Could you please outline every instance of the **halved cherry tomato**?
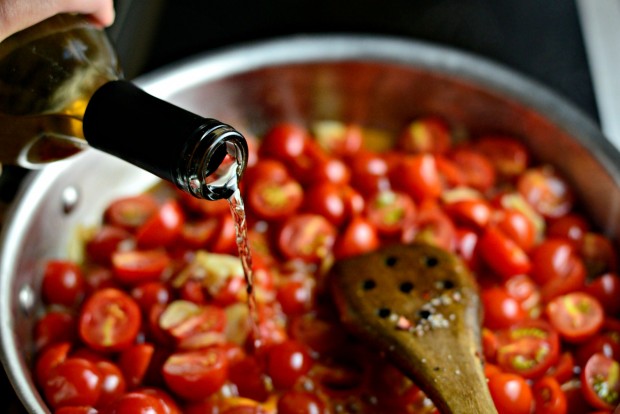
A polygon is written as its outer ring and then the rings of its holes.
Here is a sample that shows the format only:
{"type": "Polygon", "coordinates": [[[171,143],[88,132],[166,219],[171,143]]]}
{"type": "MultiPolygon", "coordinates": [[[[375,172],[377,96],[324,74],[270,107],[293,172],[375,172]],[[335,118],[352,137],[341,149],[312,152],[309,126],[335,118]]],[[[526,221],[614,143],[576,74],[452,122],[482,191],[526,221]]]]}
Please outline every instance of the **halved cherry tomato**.
{"type": "Polygon", "coordinates": [[[583,367],[591,356],[596,353],[601,353],[610,358],[620,361],[620,342],[611,335],[603,331],[601,331],[583,343],[579,343],[577,348],[574,352],[575,357],[575,362],[578,366],[583,367]]]}
{"type": "Polygon", "coordinates": [[[154,250],[138,250],[117,252],[112,255],[112,263],[115,275],[117,280],[124,284],[133,285],[150,281],[158,281],[170,264],[170,258],[165,250],[156,249],[154,250]]]}
{"type": "Polygon", "coordinates": [[[532,387],[532,390],[534,398],[534,414],[567,414],[567,402],[566,397],[557,380],[553,377],[549,376],[545,376],[535,382],[532,387]]]}
{"type": "Polygon", "coordinates": [[[499,414],[530,414],[533,406],[533,397],[531,388],[524,378],[516,374],[505,372],[507,373],[498,373],[490,377],[488,383],[490,392],[497,410],[499,414]]]}
{"type": "Polygon", "coordinates": [[[560,346],[558,334],[552,326],[543,320],[525,320],[508,328],[497,332],[498,345],[497,356],[497,364],[506,372],[514,373],[529,379],[540,377],[552,366],[558,361],[560,346]]]}
{"type": "Polygon", "coordinates": [[[329,154],[335,156],[344,157],[351,156],[361,149],[363,142],[362,128],[356,124],[347,124],[336,121],[322,121],[314,124],[312,130],[318,144],[329,154]]]}
{"type": "Polygon", "coordinates": [[[176,300],[167,306],[160,318],[159,323],[161,328],[169,333],[176,341],[178,348],[185,349],[195,349],[222,343],[224,339],[223,333],[226,326],[226,315],[223,309],[217,306],[211,304],[199,305],[189,302],[181,300],[176,300]]]}
{"type": "Polygon", "coordinates": [[[301,314],[308,311],[312,305],[313,293],[311,287],[311,285],[300,280],[287,280],[277,289],[276,299],[280,304],[284,313],[288,315],[294,315],[301,314]]]}
{"type": "Polygon", "coordinates": [[[572,208],[574,200],[574,195],[568,184],[559,174],[555,169],[548,166],[527,169],[518,179],[517,184],[518,191],[533,208],[539,213],[548,218],[555,218],[564,215],[572,208]]]}
{"type": "Polygon", "coordinates": [[[204,349],[185,352],[177,352],[171,355],[166,361],[163,366],[163,377],[168,387],[177,395],[188,400],[198,400],[207,397],[220,389],[227,379],[228,365],[226,355],[222,349],[214,347],[204,349]]]}
{"type": "Polygon", "coordinates": [[[304,195],[303,210],[304,212],[322,215],[338,227],[355,215],[359,214],[363,211],[365,203],[364,198],[354,189],[350,186],[346,185],[339,185],[329,182],[321,182],[307,188],[304,195]]]}
{"type": "Polygon", "coordinates": [[[581,246],[584,235],[590,230],[590,225],[584,217],[575,213],[568,213],[552,220],[550,222],[547,229],[547,237],[552,238],[563,238],[571,240],[578,250],[581,246]]]}
{"type": "Polygon", "coordinates": [[[77,304],[82,298],[86,290],[86,285],[83,273],[80,267],[75,262],[57,259],[47,261],[45,267],[41,288],[41,294],[43,299],[46,304],[56,304],[71,307],[77,304]]]}
{"type": "Polygon", "coordinates": [[[180,235],[185,219],[185,215],[178,201],[173,199],[166,202],[160,207],[158,211],[139,227],[136,230],[136,240],[139,248],[146,249],[157,247],[167,246],[176,241],[180,235]]]}
{"type": "Polygon", "coordinates": [[[173,397],[167,392],[160,388],[150,386],[148,387],[139,387],[136,391],[140,393],[155,397],[157,399],[163,404],[166,410],[166,414],[183,414],[181,409],[173,397]]]}
{"type": "Polygon", "coordinates": [[[229,379],[236,387],[240,396],[246,398],[261,402],[265,401],[269,396],[269,392],[267,379],[262,362],[254,355],[246,355],[239,360],[231,363],[229,367],[229,379]]]}
{"type": "Polygon", "coordinates": [[[505,280],[520,274],[527,274],[532,266],[529,258],[519,245],[509,238],[500,230],[494,226],[489,226],[484,231],[478,243],[479,253],[484,260],[495,273],[505,280]]]}
{"type": "Polygon", "coordinates": [[[517,300],[523,310],[527,313],[529,317],[535,318],[541,315],[542,310],[541,307],[541,296],[540,289],[530,277],[524,274],[520,274],[513,277],[504,282],[504,287],[510,296],[517,300]]]}
{"type": "Polygon", "coordinates": [[[397,236],[403,232],[405,227],[413,225],[416,212],[416,207],[414,202],[409,195],[404,193],[390,190],[378,191],[366,204],[366,215],[369,220],[375,227],[378,233],[384,236],[389,237],[397,236]]]}
{"type": "Polygon", "coordinates": [[[247,190],[248,207],[260,218],[269,220],[282,219],[292,214],[298,209],[302,202],[303,198],[303,190],[300,183],[293,179],[289,178],[282,181],[271,181],[265,180],[256,182],[250,187],[247,190]]]}
{"type": "Polygon", "coordinates": [[[471,198],[449,202],[444,205],[444,209],[454,222],[457,225],[469,226],[478,229],[485,227],[491,219],[492,211],[488,202],[482,199],[471,198]]]}
{"type": "Polygon", "coordinates": [[[581,342],[591,337],[597,333],[603,325],[604,317],[604,311],[597,299],[583,292],[575,292],[556,297],[546,305],[546,315],[548,319],[561,335],[563,339],[569,342],[581,342]]]}
{"type": "Polygon", "coordinates": [[[62,362],[54,366],[48,374],[45,382],[43,386],[43,391],[47,402],[54,409],[71,405],[82,405],[95,406],[101,396],[102,390],[102,379],[100,371],[93,362],[80,358],[67,358],[62,362]]]}
{"type": "Polygon", "coordinates": [[[426,116],[414,120],[406,126],[400,134],[397,141],[397,147],[402,150],[409,153],[445,153],[451,147],[451,133],[449,126],[445,120],[436,116],[426,116]]]}
{"type": "Polygon", "coordinates": [[[124,197],[115,199],[106,209],[104,213],[104,222],[115,226],[123,228],[129,231],[133,231],[143,224],[158,211],[159,207],[153,195],[144,193],[137,195],[124,197]]]}
{"type": "Polygon", "coordinates": [[[620,363],[599,353],[591,356],[581,373],[581,378],[583,389],[583,394],[586,400],[594,407],[598,409],[609,410],[613,410],[620,402],[620,363]]]}
{"type": "Polygon", "coordinates": [[[456,229],[453,222],[445,212],[433,201],[427,201],[418,206],[417,212],[414,225],[405,229],[402,236],[402,241],[405,243],[416,241],[422,242],[437,246],[449,251],[454,251],[456,244],[456,229]]]}
{"type": "Polygon", "coordinates": [[[298,214],[291,217],[284,222],[278,236],[278,246],[281,253],[288,259],[301,259],[308,262],[316,262],[325,259],[329,253],[336,239],[336,228],[327,219],[322,216],[314,214],[298,214]]]}
{"type": "Polygon", "coordinates": [[[165,304],[171,301],[172,295],[170,287],[162,281],[152,281],[139,284],[132,288],[130,293],[132,297],[138,304],[145,315],[149,313],[151,308],[156,304],[165,304]]]}
{"type": "Polygon", "coordinates": [[[141,321],[141,315],[139,306],[128,294],[118,289],[110,288],[95,292],[86,300],[81,309],[78,323],[80,338],[93,349],[103,351],[119,351],[128,347],[135,339],[139,332],[141,321]]]}
{"type": "Polygon", "coordinates": [[[474,148],[486,156],[500,175],[507,178],[515,177],[524,172],[529,165],[530,161],[530,155],[525,145],[519,140],[511,136],[505,135],[494,134],[478,137],[475,141],[474,148]]]}

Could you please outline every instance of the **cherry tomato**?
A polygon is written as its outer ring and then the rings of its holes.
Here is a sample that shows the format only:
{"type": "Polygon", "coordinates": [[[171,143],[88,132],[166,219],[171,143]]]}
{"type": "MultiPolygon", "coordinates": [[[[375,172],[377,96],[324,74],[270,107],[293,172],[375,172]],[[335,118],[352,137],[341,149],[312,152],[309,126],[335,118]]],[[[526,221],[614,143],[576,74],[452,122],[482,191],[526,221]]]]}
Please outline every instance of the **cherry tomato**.
{"type": "Polygon", "coordinates": [[[604,311],[597,299],[583,292],[575,292],[556,297],[546,305],[546,316],[551,323],[557,330],[565,341],[572,342],[581,342],[591,337],[599,331],[603,324],[604,316],[604,311]]]}
{"type": "Polygon", "coordinates": [[[269,350],[266,369],[267,373],[271,378],[275,387],[279,389],[289,389],[293,387],[299,378],[306,374],[311,369],[313,362],[308,350],[299,342],[292,340],[288,340],[272,346],[269,350]]]}
{"type": "Polygon", "coordinates": [[[139,194],[115,199],[106,209],[104,213],[104,222],[112,225],[123,228],[129,231],[133,231],[143,224],[158,211],[159,207],[157,202],[153,196],[149,194],[139,194]]]}
{"type": "Polygon", "coordinates": [[[103,351],[119,351],[129,346],[135,339],[140,329],[141,315],[139,306],[128,294],[118,289],[108,288],[93,293],[85,302],[80,313],[78,324],[81,339],[93,349],[103,351]]]}
{"type": "Polygon", "coordinates": [[[249,398],[261,402],[266,401],[269,396],[269,392],[267,378],[264,372],[262,364],[255,355],[247,355],[238,361],[232,362],[229,369],[229,379],[236,387],[240,396],[245,398],[249,398]]]}
{"type": "Polygon", "coordinates": [[[359,214],[363,211],[365,203],[364,198],[354,189],[347,185],[339,185],[329,182],[322,182],[313,185],[307,189],[304,196],[303,211],[309,213],[322,215],[326,218],[333,224],[338,227],[355,215],[359,214]]]}
{"type": "Polygon", "coordinates": [[[606,273],[587,283],[584,291],[593,296],[600,302],[604,309],[606,314],[611,315],[616,315],[620,314],[620,301],[617,299],[620,298],[620,277],[615,273],[606,273]]]}
{"type": "Polygon", "coordinates": [[[181,300],[177,300],[168,305],[164,312],[161,316],[159,321],[160,327],[168,332],[176,342],[179,348],[188,349],[196,349],[222,342],[223,338],[223,333],[226,326],[226,315],[223,309],[212,304],[198,305],[181,300]]]}
{"type": "Polygon", "coordinates": [[[266,158],[260,158],[254,166],[248,167],[240,184],[245,188],[250,188],[257,182],[263,181],[276,182],[283,182],[291,178],[286,166],[284,163],[276,159],[266,158]]]}
{"type": "Polygon", "coordinates": [[[125,379],[119,367],[114,363],[110,361],[100,361],[95,364],[100,373],[101,383],[101,394],[97,401],[97,407],[105,407],[116,400],[116,399],[126,392],[127,386],[125,379]]]}
{"type": "Polygon", "coordinates": [[[444,209],[454,222],[457,225],[469,226],[478,229],[484,228],[490,222],[492,211],[490,205],[484,199],[464,199],[446,203],[444,209]]]}
{"type": "Polygon", "coordinates": [[[532,387],[532,391],[534,398],[534,414],[567,414],[567,402],[566,397],[557,380],[553,377],[549,376],[545,376],[535,382],[532,387]]]}
{"type": "Polygon", "coordinates": [[[307,130],[302,126],[292,123],[287,123],[283,122],[275,125],[264,134],[258,151],[259,157],[272,158],[283,160],[285,164],[290,161],[302,155],[306,143],[310,138],[307,130]]]}
{"type": "Polygon", "coordinates": [[[583,237],[581,248],[579,251],[586,267],[588,276],[592,278],[608,272],[615,272],[617,268],[617,260],[616,251],[610,240],[601,234],[593,232],[586,232],[583,237]]]}
{"type": "Polygon", "coordinates": [[[518,176],[524,172],[529,165],[530,161],[530,156],[529,152],[523,143],[517,139],[513,137],[505,135],[493,134],[495,135],[487,135],[477,138],[474,144],[474,148],[489,159],[498,173],[503,177],[509,178],[518,176]]]}
{"type": "Polygon", "coordinates": [[[601,353],[610,358],[620,361],[620,342],[611,335],[604,332],[600,332],[591,338],[582,343],[580,343],[575,351],[575,361],[578,366],[583,367],[591,356],[596,353],[601,353]]]}
{"type": "Polygon", "coordinates": [[[54,414],[97,414],[100,412],[96,408],[89,406],[65,406],[59,408],[54,411],[54,414]]]}
{"type": "Polygon", "coordinates": [[[120,249],[125,245],[132,247],[134,242],[132,234],[123,228],[108,225],[104,225],[86,242],[85,249],[88,257],[95,262],[104,265],[109,265],[113,252],[114,252],[120,249]]]}
{"type": "Polygon", "coordinates": [[[505,289],[501,287],[491,287],[493,288],[484,289],[481,294],[481,300],[484,310],[484,326],[492,330],[508,328],[518,322],[522,321],[527,317],[527,313],[523,310],[519,302],[515,298],[511,297],[505,289]]]}
{"type": "Polygon", "coordinates": [[[314,394],[302,391],[286,391],[279,399],[277,405],[277,412],[280,414],[325,414],[325,404],[314,394]]]}
{"type": "Polygon", "coordinates": [[[333,248],[335,258],[339,260],[357,255],[374,250],[379,247],[380,243],[378,232],[374,225],[367,219],[361,216],[357,216],[352,219],[338,235],[333,248]]]}
{"type": "Polygon", "coordinates": [[[362,148],[363,140],[362,128],[356,124],[347,124],[336,121],[324,121],[313,124],[313,131],[316,141],[326,152],[334,156],[343,157],[350,157],[362,148]]]}
{"type": "Polygon", "coordinates": [[[332,354],[346,343],[346,335],[337,324],[332,321],[321,319],[314,313],[307,313],[293,318],[289,325],[290,337],[305,345],[314,352],[326,355],[332,354]]]}
{"type": "Polygon", "coordinates": [[[173,199],[166,202],[158,209],[157,213],[152,216],[136,230],[136,240],[139,248],[146,249],[170,245],[177,240],[181,233],[185,219],[185,215],[178,201],[173,199]]]}
{"type": "Polygon", "coordinates": [[[86,288],[83,272],[77,264],[71,261],[58,260],[48,260],[46,264],[41,287],[41,294],[46,304],[56,304],[71,307],[75,305],[84,295],[86,288]]]}
{"type": "Polygon", "coordinates": [[[278,247],[280,252],[288,259],[300,259],[309,262],[317,262],[325,259],[333,246],[336,238],[336,230],[335,226],[322,216],[314,214],[300,214],[289,217],[283,224],[278,236],[278,247]]]}
{"type": "Polygon", "coordinates": [[[382,189],[386,189],[389,184],[387,175],[388,173],[388,163],[379,155],[372,152],[362,151],[355,156],[349,159],[349,165],[351,172],[351,183],[353,187],[365,196],[369,196],[382,189]]]}
{"type": "Polygon", "coordinates": [[[583,237],[590,229],[589,223],[587,221],[583,216],[573,213],[568,213],[552,220],[550,222],[547,229],[547,236],[550,238],[564,238],[572,241],[576,248],[578,248],[582,245],[583,237]]]}
{"type": "Polygon", "coordinates": [[[522,376],[511,373],[498,373],[489,377],[489,390],[499,414],[530,414],[532,409],[533,401],[532,391],[529,385],[522,376]]]}
{"type": "Polygon", "coordinates": [[[177,395],[188,400],[196,400],[204,398],[219,390],[225,382],[227,378],[228,368],[228,364],[225,353],[222,349],[213,347],[194,351],[182,352],[177,352],[171,355],[166,361],[163,366],[163,377],[168,387],[177,395]]]}
{"type": "Polygon", "coordinates": [[[135,285],[146,282],[159,280],[170,264],[170,258],[165,250],[155,249],[153,250],[141,250],[123,251],[115,252],[112,256],[112,264],[116,278],[119,282],[129,285],[135,285]]]}
{"type": "Polygon", "coordinates": [[[174,190],[182,207],[191,215],[197,216],[200,218],[217,217],[229,213],[230,209],[228,201],[224,199],[216,200],[207,200],[198,198],[190,194],[175,187],[174,190]]]}
{"type": "Polygon", "coordinates": [[[466,185],[482,192],[486,192],[495,184],[496,178],[496,173],[492,163],[486,156],[469,148],[461,147],[452,149],[448,157],[458,165],[465,176],[465,181],[466,185]]]}
{"type": "Polygon", "coordinates": [[[417,119],[408,124],[404,130],[400,133],[396,144],[398,148],[406,152],[413,153],[445,153],[450,148],[451,142],[451,132],[447,123],[444,119],[434,116],[426,116],[417,119]]]}
{"type": "Polygon", "coordinates": [[[151,282],[147,282],[137,285],[131,289],[130,293],[132,297],[138,304],[143,313],[147,315],[154,304],[165,304],[170,302],[172,297],[172,292],[168,285],[160,281],[153,281],[151,282]]]}
{"type": "Polygon", "coordinates": [[[301,176],[300,181],[303,184],[308,185],[319,182],[330,182],[339,185],[345,185],[349,184],[351,176],[351,172],[345,162],[337,158],[331,157],[321,157],[314,162],[301,176]]]}
{"type": "Polygon", "coordinates": [[[129,388],[134,388],[141,385],[152,360],[155,348],[153,344],[149,343],[142,343],[138,344],[134,344],[123,350],[118,357],[118,363],[129,388]]]}
{"type": "Polygon", "coordinates": [[[304,313],[311,309],[313,294],[310,284],[297,280],[288,280],[279,287],[277,291],[276,298],[280,304],[284,313],[288,315],[295,315],[304,313]]]}
{"type": "Polygon", "coordinates": [[[581,373],[581,378],[584,397],[594,408],[605,410],[613,410],[620,402],[620,363],[599,353],[591,356],[581,373]]]}
{"type": "Polygon", "coordinates": [[[168,411],[165,405],[157,397],[136,391],[124,394],[117,399],[109,406],[104,409],[101,414],[133,414],[138,413],[161,414],[168,414],[168,411]]]}
{"type": "Polygon", "coordinates": [[[551,376],[555,378],[560,384],[564,384],[572,379],[575,373],[576,365],[575,360],[572,353],[567,350],[560,355],[559,359],[556,364],[549,369],[545,375],[551,376]]]}
{"type": "Polygon", "coordinates": [[[503,371],[513,373],[529,379],[540,377],[558,360],[560,347],[558,334],[552,326],[543,320],[525,320],[510,327],[497,332],[498,347],[497,354],[497,363],[503,371]]]}
{"type": "Polygon", "coordinates": [[[269,181],[265,180],[255,182],[252,186],[248,188],[248,205],[257,216],[263,219],[273,220],[282,219],[294,213],[301,205],[303,198],[303,190],[300,184],[296,180],[288,178],[282,181],[269,181]]]}
{"type": "Polygon", "coordinates": [[[501,209],[496,211],[492,219],[492,221],[502,232],[504,234],[514,241],[522,249],[526,252],[530,251],[536,243],[537,234],[535,225],[529,217],[525,213],[513,208],[511,209],[501,209]]]}
{"type": "Polygon", "coordinates": [[[541,307],[542,303],[540,290],[531,278],[525,274],[521,274],[513,277],[504,282],[504,287],[509,295],[518,301],[522,309],[526,312],[529,317],[538,317],[542,311],[541,307]]]}
{"type": "Polygon", "coordinates": [[[429,154],[421,154],[402,157],[391,169],[389,176],[394,188],[411,196],[415,202],[419,203],[427,199],[433,200],[438,198],[441,194],[443,187],[434,156],[429,154]]]}
{"type": "Polygon", "coordinates": [[[442,248],[448,251],[454,251],[456,244],[456,229],[453,222],[443,210],[434,202],[426,202],[419,205],[414,225],[410,228],[406,228],[401,239],[405,244],[414,241],[422,242],[442,248]]]}
{"type": "Polygon", "coordinates": [[[496,227],[490,225],[483,233],[478,243],[479,250],[481,256],[491,269],[498,275],[505,280],[520,274],[527,274],[531,267],[530,259],[526,254],[513,240],[509,238],[500,230],[496,227]]]}
{"type": "Polygon", "coordinates": [[[186,221],[183,225],[180,236],[182,242],[192,248],[198,249],[202,248],[206,250],[217,236],[218,225],[219,219],[214,217],[198,220],[186,221]]]}
{"type": "Polygon", "coordinates": [[[539,213],[546,217],[551,218],[559,217],[569,212],[573,205],[574,196],[567,183],[558,173],[555,169],[549,166],[544,167],[530,168],[523,173],[518,179],[517,184],[517,188],[519,192],[532,207],[539,213]]]}
{"type": "Polygon", "coordinates": [[[403,232],[404,227],[412,225],[414,221],[416,212],[416,207],[411,197],[404,193],[388,190],[384,190],[376,193],[369,201],[366,205],[366,215],[369,220],[375,227],[378,233],[387,237],[397,236],[403,232]]]}
{"type": "Polygon", "coordinates": [[[33,337],[36,349],[41,350],[52,344],[62,342],[74,342],[76,335],[76,321],[74,315],[64,310],[59,309],[49,311],[38,319],[35,323],[33,337]]]}
{"type": "Polygon", "coordinates": [[[47,375],[46,381],[43,386],[43,391],[47,402],[54,409],[70,405],[78,405],[95,406],[102,392],[102,380],[100,371],[93,362],[80,358],[67,358],[62,362],[53,367],[47,375]]]}
{"type": "Polygon", "coordinates": [[[67,342],[60,342],[58,343],[52,344],[39,353],[36,360],[34,373],[35,380],[39,386],[43,386],[47,379],[48,375],[52,368],[66,360],[73,343],[67,342]]]}
{"type": "Polygon", "coordinates": [[[147,395],[152,396],[159,400],[165,408],[167,414],[182,414],[181,408],[178,405],[172,396],[161,388],[153,387],[139,387],[136,391],[147,395]]]}

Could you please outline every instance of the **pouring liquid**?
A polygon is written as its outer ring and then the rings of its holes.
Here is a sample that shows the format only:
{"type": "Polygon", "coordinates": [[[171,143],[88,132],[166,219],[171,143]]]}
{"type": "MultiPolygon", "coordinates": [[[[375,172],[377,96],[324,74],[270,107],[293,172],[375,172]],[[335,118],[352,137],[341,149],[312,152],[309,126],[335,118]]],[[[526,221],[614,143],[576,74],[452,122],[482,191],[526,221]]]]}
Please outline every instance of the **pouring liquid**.
{"type": "Polygon", "coordinates": [[[216,193],[224,191],[233,192],[228,198],[228,201],[235,226],[237,249],[242,266],[247,287],[248,305],[253,341],[253,346],[256,350],[261,347],[262,342],[260,332],[258,326],[258,316],[256,306],[256,297],[254,287],[252,257],[248,241],[248,231],[244,204],[238,184],[239,177],[238,173],[239,163],[238,159],[239,154],[232,145],[228,147],[228,155],[214,174],[207,178],[207,185],[212,192],[216,193]]]}

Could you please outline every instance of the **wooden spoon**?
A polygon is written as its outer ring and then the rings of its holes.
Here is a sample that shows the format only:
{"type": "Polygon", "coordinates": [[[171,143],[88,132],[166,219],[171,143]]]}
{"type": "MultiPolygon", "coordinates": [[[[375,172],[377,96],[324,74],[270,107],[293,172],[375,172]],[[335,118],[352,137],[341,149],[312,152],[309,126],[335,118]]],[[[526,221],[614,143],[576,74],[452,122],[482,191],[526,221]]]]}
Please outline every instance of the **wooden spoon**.
{"type": "Polygon", "coordinates": [[[356,335],[380,350],[422,389],[442,413],[475,414],[497,413],[489,392],[483,368],[480,333],[482,311],[476,282],[459,258],[441,249],[425,244],[393,245],[375,252],[336,262],[330,272],[329,285],[343,323],[356,335]]]}

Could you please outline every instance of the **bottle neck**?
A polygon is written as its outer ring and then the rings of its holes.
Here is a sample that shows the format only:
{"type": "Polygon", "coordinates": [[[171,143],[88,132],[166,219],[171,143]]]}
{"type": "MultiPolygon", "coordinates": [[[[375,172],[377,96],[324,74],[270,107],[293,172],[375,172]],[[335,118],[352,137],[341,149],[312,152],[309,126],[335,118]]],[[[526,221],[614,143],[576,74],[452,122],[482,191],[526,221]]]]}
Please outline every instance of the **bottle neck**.
{"type": "Polygon", "coordinates": [[[197,197],[212,200],[228,198],[232,195],[247,164],[248,150],[244,137],[232,127],[217,120],[202,117],[150,95],[130,82],[118,80],[107,83],[96,91],[89,102],[84,115],[83,130],[87,142],[93,147],[114,155],[177,185],[181,189],[197,197]]]}

